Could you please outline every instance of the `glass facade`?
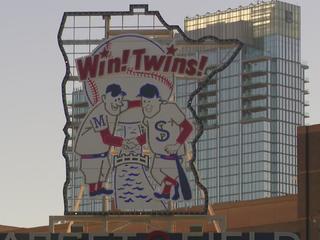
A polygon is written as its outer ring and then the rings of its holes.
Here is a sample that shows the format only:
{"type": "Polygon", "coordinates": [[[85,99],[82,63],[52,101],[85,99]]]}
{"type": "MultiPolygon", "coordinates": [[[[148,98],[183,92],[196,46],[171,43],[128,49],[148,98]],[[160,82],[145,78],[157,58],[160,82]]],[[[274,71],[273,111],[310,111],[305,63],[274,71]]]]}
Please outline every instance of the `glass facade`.
{"type": "MultiPolygon", "coordinates": [[[[208,86],[197,97],[196,104],[199,117],[203,120],[205,131],[198,144],[197,155],[197,169],[204,185],[208,187],[210,202],[222,202],[248,200],[297,193],[297,172],[296,127],[305,123],[305,96],[308,92],[304,89],[306,80],[304,73],[308,66],[301,65],[300,46],[300,7],[279,1],[263,2],[247,6],[185,19],[185,30],[189,36],[195,39],[210,34],[224,39],[231,38],[237,38],[244,42],[245,46],[230,66],[215,76],[208,86]]],[[[187,101],[187,93],[196,88],[196,82],[183,81],[177,81],[176,88],[176,101],[182,103],[187,101]]],[[[208,54],[212,65],[223,62],[225,55],[233,49],[225,49],[205,51],[199,50],[198,54],[208,54]]],[[[194,187],[194,193],[199,192],[194,187]]]]}

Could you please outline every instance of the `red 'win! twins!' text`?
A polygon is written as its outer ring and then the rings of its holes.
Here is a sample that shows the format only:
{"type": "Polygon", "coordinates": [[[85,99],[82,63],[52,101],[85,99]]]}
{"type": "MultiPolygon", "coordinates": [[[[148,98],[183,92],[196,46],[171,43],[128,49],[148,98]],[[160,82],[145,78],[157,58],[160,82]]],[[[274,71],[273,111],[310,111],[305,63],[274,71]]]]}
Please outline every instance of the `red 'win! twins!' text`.
{"type": "Polygon", "coordinates": [[[177,49],[172,45],[167,48],[167,53],[162,55],[149,55],[144,48],[135,49],[131,50],[127,49],[123,50],[121,56],[117,57],[110,57],[110,55],[104,51],[91,56],[86,56],[82,58],[76,59],[76,63],[80,80],[86,80],[89,78],[103,77],[104,75],[132,71],[153,72],[174,73],[188,77],[194,77],[198,78],[203,76],[208,60],[208,56],[200,56],[199,59],[180,57],[175,57],[174,53],[177,49]]]}

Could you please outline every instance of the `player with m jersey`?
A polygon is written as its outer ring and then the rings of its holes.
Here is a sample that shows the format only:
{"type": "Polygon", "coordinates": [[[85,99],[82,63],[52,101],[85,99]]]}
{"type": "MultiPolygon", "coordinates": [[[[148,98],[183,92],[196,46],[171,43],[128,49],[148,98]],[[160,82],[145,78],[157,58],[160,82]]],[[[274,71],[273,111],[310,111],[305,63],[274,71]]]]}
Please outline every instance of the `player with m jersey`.
{"type": "Polygon", "coordinates": [[[81,161],[80,169],[84,175],[85,183],[89,185],[89,196],[104,195],[108,195],[113,193],[113,189],[106,189],[102,184],[107,180],[111,167],[111,163],[109,159],[109,151],[112,146],[126,148],[130,145],[122,137],[116,136],[114,134],[118,119],[119,114],[129,108],[141,106],[140,101],[124,101],[123,97],[127,94],[121,90],[120,85],[114,84],[110,84],[106,89],[105,93],[102,97],[102,101],[93,107],[83,120],[78,132],[75,144],[75,152],[80,155],[81,161]]]}
{"type": "Polygon", "coordinates": [[[178,107],[175,103],[162,101],[157,87],[151,84],[145,84],[140,89],[139,95],[141,98],[142,109],[144,116],[143,124],[146,126],[147,132],[136,139],[141,146],[147,142],[154,155],[153,163],[151,167],[151,174],[157,183],[163,186],[162,192],[155,192],[154,196],[160,199],[167,199],[178,200],[180,196],[179,193],[179,185],[185,201],[191,199],[191,190],[183,168],[182,169],[181,162],[185,153],[185,143],[192,131],[192,126],[186,118],[182,111],[178,107]],[[174,193],[171,198],[171,191],[173,187],[174,193]]]}

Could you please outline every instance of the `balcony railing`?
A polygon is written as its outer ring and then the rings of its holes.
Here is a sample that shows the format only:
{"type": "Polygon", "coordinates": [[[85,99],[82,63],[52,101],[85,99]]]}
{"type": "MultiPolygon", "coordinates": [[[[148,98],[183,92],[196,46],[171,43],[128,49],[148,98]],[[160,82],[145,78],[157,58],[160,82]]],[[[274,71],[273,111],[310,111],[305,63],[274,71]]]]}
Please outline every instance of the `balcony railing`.
{"type": "Polygon", "coordinates": [[[257,79],[253,80],[254,79],[250,80],[247,80],[243,81],[243,85],[241,85],[245,88],[257,88],[265,86],[267,86],[267,79],[257,79]]]}
{"type": "Polygon", "coordinates": [[[217,117],[217,113],[216,111],[212,112],[200,111],[199,110],[198,115],[200,118],[206,118],[210,119],[215,118],[217,117]]]}
{"type": "Polygon", "coordinates": [[[243,72],[242,75],[244,77],[253,77],[267,75],[268,71],[267,73],[267,70],[259,70],[261,71],[257,71],[243,72]]]}
{"type": "Polygon", "coordinates": [[[217,102],[216,101],[212,102],[210,102],[206,100],[200,100],[202,101],[198,101],[198,105],[201,106],[213,106],[217,105],[217,102]]]}
{"type": "Polygon", "coordinates": [[[206,96],[216,95],[217,91],[216,89],[214,90],[203,89],[199,94],[199,96],[207,95],[206,96]]]}
{"type": "Polygon", "coordinates": [[[245,92],[242,94],[242,98],[245,99],[257,100],[266,98],[267,96],[267,92],[263,93],[257,93],[245,92]]]}
{"type": "Polygon", "coordinates": [[[255,105],[251,104],[246,104],[244,105],[243,106],[243,111],[246,112],[254,112],[265,111],[267,108],[268,107],[264,104],[255,105]]]}
{"type": "Polygon", "coordinates": [[[260,117],[246,116],[242,116],[242,121],[240,122],[244,123],[248,123],[262,121],[270,121],[270,119],[266,117],[260,117]]]}
{"type": "Polygon", "coordinates": [[[203,122],[203,126],[205,129],[216,128],[218,127],[217,122],[213,123],[211,123],[203,122]]]}
{"type": "Polygon", "coordinates": [[[268,62],[266,61],[259,61],[257,62],[248,62],[244,63],[243,68],[243,72],[245,73],[262,72],[266,72],[268,68],[268,62]]]}

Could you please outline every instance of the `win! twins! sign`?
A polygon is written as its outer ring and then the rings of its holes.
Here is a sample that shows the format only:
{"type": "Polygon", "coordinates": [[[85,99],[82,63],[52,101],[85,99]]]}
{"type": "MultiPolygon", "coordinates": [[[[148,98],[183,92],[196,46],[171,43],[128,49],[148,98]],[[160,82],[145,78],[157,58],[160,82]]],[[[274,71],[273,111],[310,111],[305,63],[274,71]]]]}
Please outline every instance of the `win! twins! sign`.
{"type": "Polygon", "coordinates": [[[77,133],[74,147],[74,151],[80,160],[80,170],[84,178],[88,193],[91,199],[107,196],[113,198],[117,209],[124,211],[167,211],[169,207],[169,201],[187,201],[193,198],[185,167],[188,165],[187,150],[187,141],[193,133],[194,127],[183,111],[172,99],[174,87],[174,77],[178,75],[188,78],[203,78],[208,60],[208,56],[201,56],[197,59],[177,56],[178,49],[172,44],[164,47],[152,40],[142,36],[129,34],[118,36],[107,40],[95,49],[91,55],[76,59],[76,65],[79,77],[91,108],[82,121],[77,133]],[[111,179],[112,184],[106,184],[111,179]]]}

